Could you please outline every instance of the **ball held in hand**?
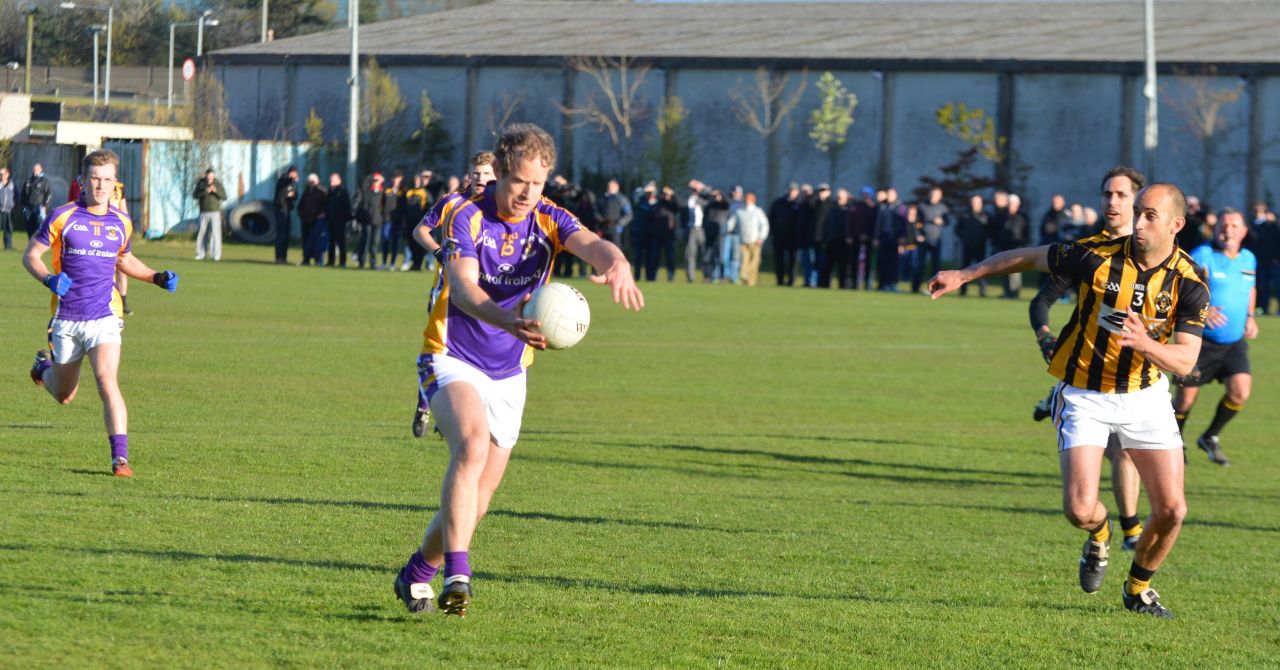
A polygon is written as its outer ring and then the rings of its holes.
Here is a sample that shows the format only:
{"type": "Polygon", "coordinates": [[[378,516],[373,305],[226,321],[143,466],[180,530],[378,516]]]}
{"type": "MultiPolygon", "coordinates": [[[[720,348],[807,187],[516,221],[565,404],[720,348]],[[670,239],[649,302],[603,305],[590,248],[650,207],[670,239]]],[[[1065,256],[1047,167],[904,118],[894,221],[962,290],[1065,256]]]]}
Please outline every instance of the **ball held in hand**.
{"type": "Polygon", "coordinates": [[[590,309],[585,297],[578,289],[563,283],[553,282],[540,287],[533,292],[532,297],[523,310],[523,318],[538,321],[541,325],[540,333],[546,338],[548,347],[554,349],[563,349],[571,347],[578,343],[586,334],[590,323],[590,309]]]}

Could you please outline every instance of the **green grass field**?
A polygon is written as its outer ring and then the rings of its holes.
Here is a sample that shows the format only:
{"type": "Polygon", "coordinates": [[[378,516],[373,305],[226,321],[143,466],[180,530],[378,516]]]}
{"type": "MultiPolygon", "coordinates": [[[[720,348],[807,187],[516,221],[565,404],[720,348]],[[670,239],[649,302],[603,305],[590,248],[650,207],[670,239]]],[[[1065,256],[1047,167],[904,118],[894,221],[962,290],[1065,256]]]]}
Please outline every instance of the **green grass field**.
{"type": "MultiPolygon", "coordinates": [[[[1266,319],[1254,348],[1255,397],[1223,436],[1233,467],[1215,467],[1194,447],[1187,477],[1190,514],[1179,543],[1153,584],[1180,619],[1162,622],[1123,611],[1119,592],[1129,561],[1116,544],[1104,592],[1085,596],[1075,582],[1081,534],[1062,519],[1053,430],[1030,420],[1031,407],[1050,387],[1021,302],[675,283],[644,286],[649,307],[638,315],[608,304],[605,289],[581,284],[595,310],[592,331],[577,349],[540,354],[532,370],[523,434],[501,490],[472,547],[477,598],[467,619],[408,615],[390,585],[436,507],[447,450],[436,438],[413,440],[409,431],[428,276],[268,265],[271,249],[231,246],[221,264],[192,262],[190,244],[139,243],[134,251],[148,263],[183,275],[177,295],[134,283],[120,380],[129,406],[134,480],[114,480],[90,373],[75,404],[61,408],[26,379],[32,353],[43,343],[49,293],[21,270],[18,253],[0,254],[0,348],[5,375],[0,443],[0,667],[344,667],[992,667],[1253,668],[1280,665],[1280,461],[1274,427],[1280,400],[1280,320],[1266,319]]],[[[1187,429],[1193,436],[1204,428],[1222,391],[1208,388],[1187,429]]]]}

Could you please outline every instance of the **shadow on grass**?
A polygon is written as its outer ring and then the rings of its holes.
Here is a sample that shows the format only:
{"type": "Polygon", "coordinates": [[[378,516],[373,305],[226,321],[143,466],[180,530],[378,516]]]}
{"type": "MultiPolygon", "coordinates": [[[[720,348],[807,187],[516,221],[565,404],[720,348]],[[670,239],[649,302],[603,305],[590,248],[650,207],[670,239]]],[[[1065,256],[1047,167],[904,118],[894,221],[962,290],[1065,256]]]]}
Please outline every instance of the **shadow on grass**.
{"type": "Polygon", "coordinates": [[[70,469],[67,471],[73,474],[92,476],[103,476],[112,477],[113,473],[103,470],[74,469],[70,469]]]}
{"type": "MultiPolygon", "coordinates": [[[[1063,510],[1056,508],[1045,508],[949,503],[920,503],[900,501],[881,501],[859,500],[850,503],[872,506],[879,506],[934,509],[938,508],[1034,515],[1052,517],[1063,517],[1063,510]]],[[[1280,533],[1280,527],[1260,526],[1231,522],[1189,518],[1183,521],[1183,526],[1217,528],[1264,533],[1280,533]]]]}
{"type": "Polygon", "coordinates": [[[53,428],[53,423],[19,423],[15,424],[5,424],[3,428],[17,430],[32,430],[41,431],[53,428]]]}
{"type": "MultiPolygon", "coordinates": [[[[236,504],[250,503],[285,506],[311,506],[345,508],[364,510],[407,512],[422,514],[435,514],[439,506],[418,504],[357,500],[334,500],[291,497],[218,496],[166,495],[152,498],[162,497],[165,501],[182,500],[236,504]]],[[[591,525],[637,527],[655,529],[722,532],[727,533],[751,533],[753,529],[727,528],[682,522],[579,515],[569,515],[546,512],[535,512],[499,509],[491,509],[486,517],[591,525]]],[[[82,497],[87,494],[80,492],[40,491],[40,495],[49,495],[82,497]]],[[[36,493],[16,490],[11,493],[36,493]]],[[[83,471],[84,474],[100,474],[95,472],[83,471]]]]}
{"type": "Polygon", "coordinates": [[[566,589],[587,589],[641,595],[712,598],[766,598],[770,599],[791,598],[805,600],[858,602],[897,604],[901,600],[861,594],[837,593],[811,593],[758,590],[742,590],[711,587],[701,587],[685,584],[660,585],[650,584],[632,584],[592,579],[570,578],[552,575],[502,574],[480,572],[476,574],[479,579],[517,585],[534,584],[566,589]]]}
{"type": "MultiPolygon", "coordinates": [[[[828,470],[776,467],[739,463],[713,463],[701,462],[697,465],[718,469],[741,468],[780,472],[836,475],[854,478],[898,483],[958,486],[989,486],[1056,487],[1057,474],[1013,472],[917,465],[856,459],[809,456],[754,450],[720,449],[690,445],[671,444],[661,445],[642,445],[627,443],[594,442],[595,445],[642,449],[671,450],[715,454],[728,454],[770,458],[783,463],[825,465],[837,468],[884,468],[920,471],[939,474],[989,474],[1025,479],[1017,482],[983,478],[952,478],[868,472],[859,470],[828,470]]],[[[760,475],[702,470],[695,470],[677,465],[643,464],[619,462],[590,461],[579,459],[532,455],[524,455],[521,460],[611,469],[664,471],[679,474],[720,478],[763,479],[760,475]]]]}

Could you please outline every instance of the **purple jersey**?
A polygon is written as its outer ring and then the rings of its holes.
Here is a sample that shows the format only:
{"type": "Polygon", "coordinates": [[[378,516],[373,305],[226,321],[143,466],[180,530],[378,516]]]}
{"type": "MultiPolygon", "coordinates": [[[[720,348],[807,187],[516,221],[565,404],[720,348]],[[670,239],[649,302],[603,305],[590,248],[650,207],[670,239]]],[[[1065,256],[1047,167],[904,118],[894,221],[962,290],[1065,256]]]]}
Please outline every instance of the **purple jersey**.
{"type": "Polygon", "coordinates": [[[55,318],[73,321],[88,321],[112,316],[123,317],[123,309],[114,281],[118,256],[130,252],[133,227],[129,217],[114,207],[108,207],[104,213],[94,214],[76,201],[54,209],[37,231],[34,239],[50,247],[52,258],[52,272],[68,274],[74,283],[62,299],[52,296],[52,313],[55,318]]]}
{"type": "MultiPolygon", "coordinates": [[[[503,221],[497,213],[491,186],[482,196],[449,198],[440,218],[444,240],[444,250],[448,260],[463,257],[477,259],[479,266],[479,287],[500,307],[511,310],[526,295],[549,279],[555,255],[564,249],[564,242],[577,231],[586,231],[575,216],[544,197],[525,218],[515,222],[503,221]]],[[[497,381],[518,374],[532,363],[533,349],[506,331],[474,318],[452,304],[449,298],[448,273],[441,273],[432,292],[428,324],[424,334],[423,354],[445,354],[467,362],[497,381]]]]}
{"type": "Polygon", "coordinates": [[[468,202],[468,198],[463,194],[454,192],[448,194],[441,198],[423,218],[418,224],[426,227],[428,231],[434,230],[440,223],[445,218],[451,215],[451,212],[459,206],[468,202]]]}

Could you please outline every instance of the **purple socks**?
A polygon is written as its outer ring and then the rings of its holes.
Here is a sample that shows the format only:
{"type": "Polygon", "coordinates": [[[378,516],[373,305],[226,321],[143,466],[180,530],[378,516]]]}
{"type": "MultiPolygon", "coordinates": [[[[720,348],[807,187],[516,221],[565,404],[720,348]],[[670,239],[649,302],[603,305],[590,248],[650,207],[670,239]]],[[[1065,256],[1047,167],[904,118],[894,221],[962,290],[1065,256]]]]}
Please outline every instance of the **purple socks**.
{"type": "Polygon", "coordinates": [[[446,578],[457,575],[461,575],[470,578],[472,573],[468,560],[468,552],[464,551],[458,552],[446,552],[444,565],[446,578]]]}
{"type": "Polygon", "coordinates": [[[111,447],[112,457],[113,462],[118,458],[128,460],[128,438],[127,434],[119,434],[115,435],[110,435],[108,439],[111,447]]]}
{"type": "Polygon", "coordinates": [[[415,551],[411,556],[406,564],[402,569],[400,574],[402,581],[407,584],[424,583],[430,583],[439,569],[439,567],[429,565],[422,556],[420,552],[415,551]]]}

